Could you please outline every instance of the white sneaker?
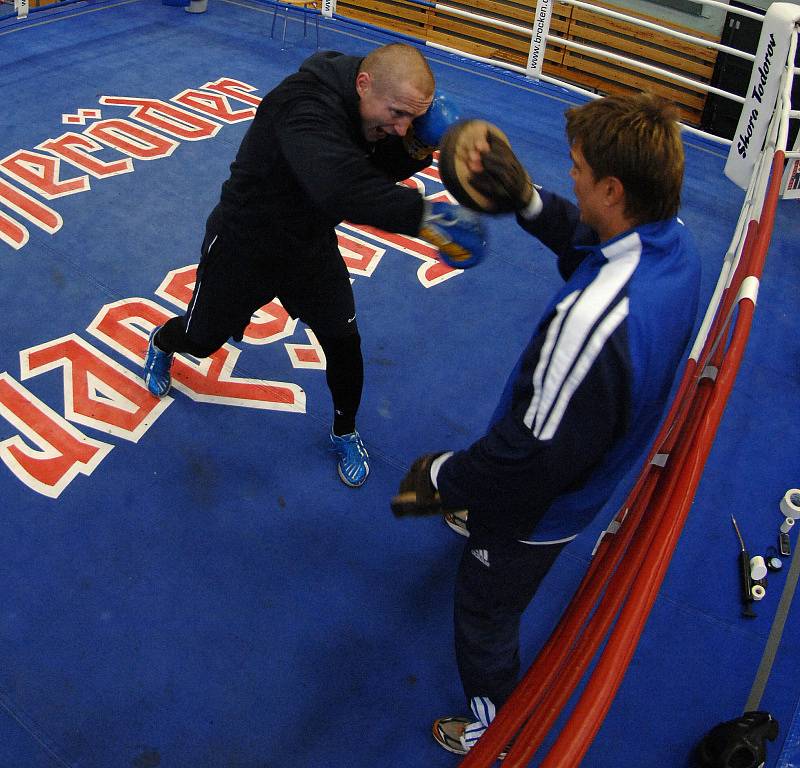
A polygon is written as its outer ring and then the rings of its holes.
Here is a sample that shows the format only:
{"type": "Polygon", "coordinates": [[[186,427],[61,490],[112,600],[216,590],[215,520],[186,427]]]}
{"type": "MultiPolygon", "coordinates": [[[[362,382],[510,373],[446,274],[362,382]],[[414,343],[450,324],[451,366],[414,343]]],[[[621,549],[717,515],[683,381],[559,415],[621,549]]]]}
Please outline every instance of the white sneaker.
{"type": "Polygon", "coordinates": [[[441,747],[450,752],[456,754],[463,755],[467,754],[468,749],[463,745],[462,738],[466,726],[471,722],[471,718],[462,716],[450,716],[436,719],[433,723],[432,728],[432,734],[435,740],[441,747]]]}
{"type": "MultiPolygon", "coordinates": [[[[436,719],[432,726],[432,734],[436,742],[444,749],[454,754],[465,755],[485,731],[487,727],[467,716],[450,716],[436,719]]],[[[497,756],[497,760],[504,760],[507,754],[507,749],[497,756]]]]}

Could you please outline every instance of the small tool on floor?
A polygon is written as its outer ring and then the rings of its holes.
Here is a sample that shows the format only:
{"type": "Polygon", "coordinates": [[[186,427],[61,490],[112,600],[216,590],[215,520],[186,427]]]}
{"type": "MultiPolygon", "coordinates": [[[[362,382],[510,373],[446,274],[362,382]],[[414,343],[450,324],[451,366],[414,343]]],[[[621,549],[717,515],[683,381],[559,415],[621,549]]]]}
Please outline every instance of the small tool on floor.
{"type": "Polygon", "coordinates": [[[742,584],[742,594],[741,592],[743,606],[742,615],[748,618],[754,618],[757,614],[753,611],[751,603],[753,599],[752,590],[752,583],[750,569],[750,557],[747,551],[740,531],[736,520],[732,514],[731,519],[740,544],[740,552],[739,556],[742,584]]]}
{"type": "Polygon", "coordinates": [[[800,489],[792,488],[786,492],[780,503],[780,509],[785,518],[780,528],[779,537],[779,550],[781,555],[788,556],[791,554],[791,545],[789,535],[790,530],[794,525],[796,518],[800,517],[800,489]]]}
{"type": "Polygon", "coordinates": [[[791,546],[789,533],[794,525],[795,519],[791,517],[786,517],[780,527],[779,536],[779,550],[781,555],[788,556],[791,554],[791,546]]]}

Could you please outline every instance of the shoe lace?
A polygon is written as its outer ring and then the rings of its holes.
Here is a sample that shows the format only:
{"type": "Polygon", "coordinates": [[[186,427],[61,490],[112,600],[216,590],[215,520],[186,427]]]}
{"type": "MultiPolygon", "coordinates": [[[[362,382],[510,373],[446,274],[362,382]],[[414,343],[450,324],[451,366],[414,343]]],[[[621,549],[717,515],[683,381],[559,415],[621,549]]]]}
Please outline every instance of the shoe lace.
{"type": "Polygon", "coordinates": [[[363,461],[366,452],[360,437],[356,434],[355,434],[348,439],[347,440],[345,445],[346,451],[346,459],[347,463],[354,463],[363,461]]]}

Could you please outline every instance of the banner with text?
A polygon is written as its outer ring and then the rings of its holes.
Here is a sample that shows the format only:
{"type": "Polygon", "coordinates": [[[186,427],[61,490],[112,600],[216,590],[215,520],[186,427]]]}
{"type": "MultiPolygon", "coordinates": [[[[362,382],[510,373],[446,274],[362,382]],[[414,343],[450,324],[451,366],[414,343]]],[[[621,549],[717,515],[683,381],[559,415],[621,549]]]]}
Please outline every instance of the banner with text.
{"type": "Polygon", "coordinates": [[[746,98],[725,167],[725,175],[744,190],[748,187],[756,160],[762,150],[771,116],[775,106],[788,54],[791,33],[800,16],[800,6],[790,3],[778,3],[771,4],[766,14],[746,98]]]}
{"type": "MultiPolygon", "coordinates": [[[[796,158],[790,158],[787,163],[782,181],[782,197],[785,199],[796,198],[800,198],[800,159],[796,158]]],[[[800,132],[798,132],[793,149],[794,152],[800,151],[800,132]]]]}
{"type": "Polygon", "coordinates": [[[552,10],[553,0],[537,0],[536,11],[533,22],[532,36],[527,65],[527,76],[537,79],[540,77],[545,56],[546,40],[550,25],[552,10]]]}

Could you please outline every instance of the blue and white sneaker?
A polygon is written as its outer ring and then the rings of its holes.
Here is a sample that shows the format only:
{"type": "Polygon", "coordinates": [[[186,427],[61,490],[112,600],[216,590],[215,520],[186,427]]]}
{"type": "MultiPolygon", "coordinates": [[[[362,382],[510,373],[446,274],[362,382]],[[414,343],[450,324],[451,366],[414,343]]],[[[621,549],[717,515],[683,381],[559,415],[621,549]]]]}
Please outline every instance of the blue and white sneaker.
{"type": "Polygon", "coordinates": [[[331,444],[331,450],[337,454],[339,458],[337,468],[339,476],[343,483],[351,487],[358,487],[364,484],[369,473],[369,456],[358,432],[354,432],[341,436],[336,436],[331,432],[330,436],[331,444]]]}
{"type": "Polygon", "coordinates": [[[154,338],[161,326],[157,326],[150,334],[144,368],[145,373],[144,378],[148,390],[157,397],[164,397],[169,391],[171,387],[171,376],[170,371],[173,357],[173,353],[166,353],[158,349],[154,343],[154,338]]]}

